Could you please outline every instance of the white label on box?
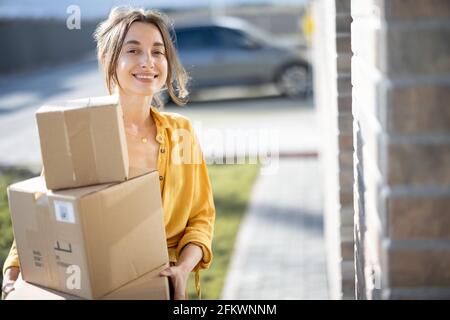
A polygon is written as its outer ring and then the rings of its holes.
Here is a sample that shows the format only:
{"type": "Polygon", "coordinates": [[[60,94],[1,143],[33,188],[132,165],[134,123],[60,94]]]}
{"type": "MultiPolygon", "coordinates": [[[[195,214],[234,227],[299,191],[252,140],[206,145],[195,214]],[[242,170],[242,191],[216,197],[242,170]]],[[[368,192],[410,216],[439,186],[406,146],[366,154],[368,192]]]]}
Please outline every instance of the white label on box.
{"type": "Polygon", "coordinates": [[[73,204],[70,202],[65,201],[55,200],[54,205],[56,220],[62,222],[75,224],[75,216],[73,204]]]}

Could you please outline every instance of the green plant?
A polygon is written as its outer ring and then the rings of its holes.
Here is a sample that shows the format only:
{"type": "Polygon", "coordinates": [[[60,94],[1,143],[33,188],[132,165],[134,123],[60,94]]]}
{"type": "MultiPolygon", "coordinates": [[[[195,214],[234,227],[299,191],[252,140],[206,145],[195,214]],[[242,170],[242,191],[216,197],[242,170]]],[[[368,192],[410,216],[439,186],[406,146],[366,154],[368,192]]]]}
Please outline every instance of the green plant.
{"type": "MultiPolygon", "coordinates": [[[[215,227],[213,241],[213,261],[209,269],[201,271],[202,299],[219,299],[225,279],[230,260],[234,247],[236,238],[241,220],[247,208],[249,201],[252,188],[259,169],[258,165],[248,165],[212,165],[208,167],[208,171],[210,178],[213,190],[216,213],[215,227]]],[[[188,294],[190,299],[197,299],[193,277],[191,275],[188,285],[188,294]]]]}

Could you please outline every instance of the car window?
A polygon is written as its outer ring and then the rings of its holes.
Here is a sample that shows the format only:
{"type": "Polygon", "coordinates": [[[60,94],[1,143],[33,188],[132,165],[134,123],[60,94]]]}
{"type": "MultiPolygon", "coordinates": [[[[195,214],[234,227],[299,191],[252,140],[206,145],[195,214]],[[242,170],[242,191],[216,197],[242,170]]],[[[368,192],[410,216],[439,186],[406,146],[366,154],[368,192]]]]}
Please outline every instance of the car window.
{"type": "Polygon", "coordinates": [[[250,39],[242,33],[238,31],[226,28],[214,28],[213,30],[215,37],[217,46],[227,48],[242,48],[244,47],[253,40],[250,39]]]}
{"type": "Polygon", "coordinates": [[[213,46],[213,40],[211,32],[208,28],[191,28],[193,29],[176,30],[176,47],[182,50],[185,49],[201,49],[211,47],[213,46]]]}

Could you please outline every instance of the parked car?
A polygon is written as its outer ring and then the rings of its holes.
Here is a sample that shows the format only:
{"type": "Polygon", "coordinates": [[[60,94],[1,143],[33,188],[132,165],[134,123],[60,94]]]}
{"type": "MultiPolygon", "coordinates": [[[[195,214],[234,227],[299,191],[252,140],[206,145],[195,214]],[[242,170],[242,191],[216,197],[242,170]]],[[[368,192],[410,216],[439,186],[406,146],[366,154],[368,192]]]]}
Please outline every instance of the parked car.
{"type": "Polygon", "coordinates": [[[189,88],[191,92],[201,89],[225,86],[257,85],[272,83],[276,85],[281,93],[289,97],[300,97],[308,94],[312,87],[311,65],[299,52],[295,47],[280,44],[271,36],[247,22],[240,19],[227,17],[229,18],[217,18],[202,22],[179,23],[175,28],[175,44],[183,65],[187,70],[191,78],[191,82],[189,88]]]}

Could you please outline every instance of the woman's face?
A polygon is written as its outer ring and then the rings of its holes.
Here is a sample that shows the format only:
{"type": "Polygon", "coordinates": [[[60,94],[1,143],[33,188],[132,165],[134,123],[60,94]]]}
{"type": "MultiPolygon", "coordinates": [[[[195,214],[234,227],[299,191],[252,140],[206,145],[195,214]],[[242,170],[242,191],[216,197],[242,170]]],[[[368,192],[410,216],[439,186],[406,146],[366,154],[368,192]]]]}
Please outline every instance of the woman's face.
{"type": "Polygon", "coordinates": [[[119,83],[121,88],[126,94],[148,96],[152,96],[161,90],[166,81],[168,65],[163,39],[159,30],[154,24],[142,22],[133,22],[126,35],[118,60],[118,64],[116,70],[119,83]]]}

